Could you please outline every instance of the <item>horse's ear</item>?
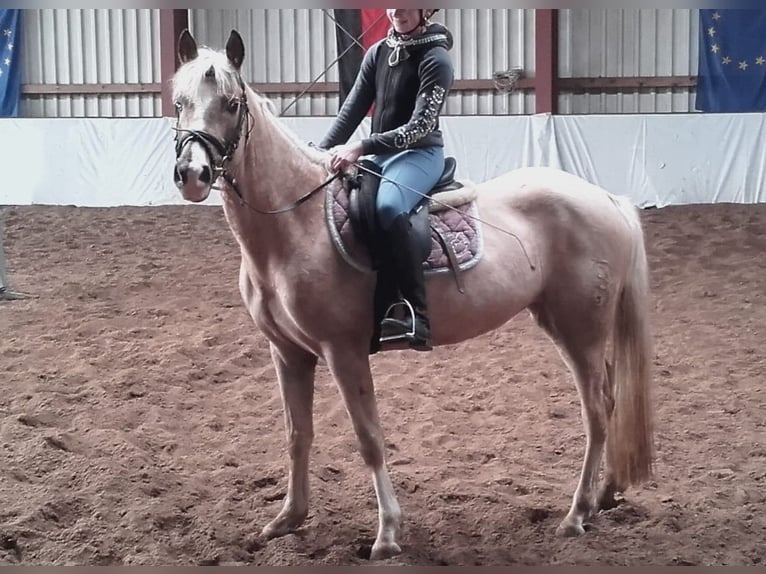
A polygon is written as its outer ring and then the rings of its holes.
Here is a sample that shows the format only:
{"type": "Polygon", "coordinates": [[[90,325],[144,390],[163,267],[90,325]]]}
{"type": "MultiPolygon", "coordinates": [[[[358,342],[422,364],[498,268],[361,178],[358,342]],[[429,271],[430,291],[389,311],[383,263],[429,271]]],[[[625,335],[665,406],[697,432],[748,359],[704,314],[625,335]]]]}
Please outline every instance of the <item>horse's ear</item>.
{"type": "Polygon", "coordinates": [[[194,39],[188,29],[184,29],[180,36],[178,44],[178,52],[179,58],[182,64],[186,63],[196,58],[198,54],[197,45],[194,39]]]}
{"type": "Polygon", "coordinates": [[[226,45],[226,54],[230,62],[235,69],[239,70],[244,59],[244,44],[242,38],[236,30],[232,30],[226,45]]]}

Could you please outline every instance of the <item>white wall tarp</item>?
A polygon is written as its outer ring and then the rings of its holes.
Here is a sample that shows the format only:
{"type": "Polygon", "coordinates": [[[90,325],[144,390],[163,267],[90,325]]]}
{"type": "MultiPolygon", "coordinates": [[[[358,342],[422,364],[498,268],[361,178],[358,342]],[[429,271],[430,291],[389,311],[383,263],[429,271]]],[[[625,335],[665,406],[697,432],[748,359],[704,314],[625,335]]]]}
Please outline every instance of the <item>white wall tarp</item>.
{"type": "MultiPolygon", "coordinates": [[[[639,115],[444,117],[442,121],[447,153],[458,159],[458,176],[478,183],[519,166],[551,165],[563,168],[619,194],[628,196],[639,207],[721,202],[766,203],[766,114],[745,114],[639,115]]],[[[129,205],[140,206],[184,203],[173,184],[174,147],[171,119],[26,119],[0,119],[0,173],[4,174],[0,192],[0,205],[46,204],[97,207],[129,205]]],[[[318,142],[332,119],[301,117],[283,119],[304,141],[318,142]]],[[[220,204],[219,193],[213,193],[207,204],[220,204]]],[[[355,137],[370,129],[365,122],[355,137]]]]}

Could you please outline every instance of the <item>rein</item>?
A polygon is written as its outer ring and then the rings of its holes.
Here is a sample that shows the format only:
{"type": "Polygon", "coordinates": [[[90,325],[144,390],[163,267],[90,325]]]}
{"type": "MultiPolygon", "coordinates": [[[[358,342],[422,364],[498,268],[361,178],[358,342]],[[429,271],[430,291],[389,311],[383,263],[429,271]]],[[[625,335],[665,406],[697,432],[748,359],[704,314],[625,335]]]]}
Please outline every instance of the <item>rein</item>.
{"type": "Polygon", "coordinates": [[[302,196],[297,200],[286,206],[278,209],[270,210],[261,210],[250,204],[245,200],[237,188],[232,187],[237,194],[240,204],[259,214],[266,215],[272,215],[284,213],[293,210],[308,200],[341,176],[341,172],[337,172],[319,185],[302,196]]]}
{"type": "MultiPolygon", "coordinates": [[[[307,201],[330,184],[344,175],[340,170],[336,172],[322,183],[288,205],[281,208],[270,210],[262,210],[248,203],[241,192],[237,181],[227,170],[227,166],[238,148],[242,137],[242,129],[246,121],[248,125],[245,135],[246,146],[253,128],[254,120],[249,110],[245,84],[240,74],[237,74],[237,79],[243,94],[237,99],[239,110],[237,129],[238,136],[235,141],[224,142],[207,132],[200,130],[181,129],[177,127],[180,117],[180,108],[177,107],[177,119],[176,126],[172,128],[176,133],[176,159],[178,159],[184,148],[190,143],[196,142],[204,149],[210,161],[214,183],[221,177],[228,184],[228,188],[211,185],[211,189],[228,192],[233,190],[242,205],[254,212],[263,215],[274,215],[292,211],[307,201]],[[220,158],[218,162],[213,161],[216,157],[220,158]]],[[[509,231],[474,216],[468,215],[473,219],[510,236],[518,242],[532,270],[535,268],[520,237],[509,231]]],[[[357,161],[355,164],[358,169],[405,188],[427,199],[428,195],[370,170],[357,161]]],[[[364,31],[360,37],[356,38],[331,17],[342,31],[351,38],[352,43],[330,66],[337,62],[355,45],[361,46],[360,40],[377,21],[364,31]]],[[[279,116],[284,114],[298,99],[310,89],[310,86],[294,100],[279,116]]],[[[454,207],[430,198],[448,209],[457,211],[454,207]]],[[[324,71],[311,85],[315,83],[328,70],[324,71]]]]}

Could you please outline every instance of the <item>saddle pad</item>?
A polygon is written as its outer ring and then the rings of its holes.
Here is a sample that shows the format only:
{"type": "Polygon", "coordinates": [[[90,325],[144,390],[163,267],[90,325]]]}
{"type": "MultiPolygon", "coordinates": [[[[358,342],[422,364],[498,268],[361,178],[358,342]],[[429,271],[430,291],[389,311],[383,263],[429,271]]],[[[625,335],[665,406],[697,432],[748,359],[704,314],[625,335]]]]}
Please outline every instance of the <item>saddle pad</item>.
{"type": "MultiPolygon", "coordinates": [[[[478,210],[475,200],[451,209],[445,209],[438,212],[429,214],[431,226],[439,230],[444,238],[452,247],[455,253],[459,271],[465,271],[475,266],[481,258],[483,250],[483,239],[482,230],[477,220],[478,210]]],[[[327,190],[325,208],[328,227],[334,243],[339,252],[348,263],[361,271],[370,272],[371,268],[369,255],[366,248],[354,233],[349,216],[349,196],[345,186],[337,186],[327,190]]],[[[426,275],[450,271],[449,260],[440,243],[432,230],[431,237],[431,253],[423,265],[426,275]]]]}

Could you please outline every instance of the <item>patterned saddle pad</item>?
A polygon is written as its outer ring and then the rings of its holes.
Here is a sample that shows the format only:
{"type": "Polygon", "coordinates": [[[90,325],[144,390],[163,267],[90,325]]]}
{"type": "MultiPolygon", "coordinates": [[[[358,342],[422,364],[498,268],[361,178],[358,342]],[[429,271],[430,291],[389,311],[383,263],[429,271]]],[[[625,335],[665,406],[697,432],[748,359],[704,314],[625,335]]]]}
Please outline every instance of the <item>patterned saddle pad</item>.
{"type": "MultiPolygon", "coordinates": [[[[425,275],[451,272],[450,262],[434,229],[438,230],[447,243],[452,246],[458,268],[454,271],[463,272],[475,266],[482,257],[483,247],[482,229],[477,220],[478,209],[474,200],[450,209],[433,202],[429,215],[431,228],[431,253],[423,264],[425,275]]],[[[352,227],[349,212],[349,194],[345,186],[336,186],[326,192],[325,212],[329,230],[336,248],[349,264],[362,271],[371,271],[370,258],[365,245],[357,239],[352,227]]],[[[435,199],[440,199],[436,194],[435,199]]]]}

